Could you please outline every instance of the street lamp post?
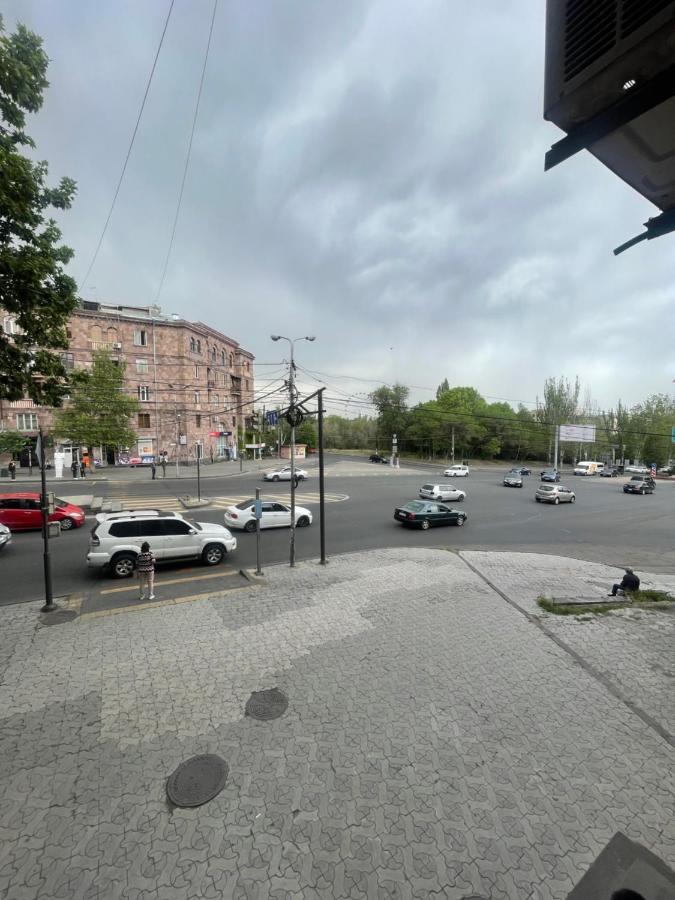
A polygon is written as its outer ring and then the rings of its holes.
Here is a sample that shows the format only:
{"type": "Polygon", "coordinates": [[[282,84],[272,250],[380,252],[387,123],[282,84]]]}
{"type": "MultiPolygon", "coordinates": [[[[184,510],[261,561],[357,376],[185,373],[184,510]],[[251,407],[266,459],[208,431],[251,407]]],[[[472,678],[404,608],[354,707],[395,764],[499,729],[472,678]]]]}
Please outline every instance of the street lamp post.
{"type": "MultiPolygon", "coordinates": [[[[296,491],[295,484],[295,428],[293,415],[291,415],[290,453],[291,465],[291,511],[290,560],[290,567],[295,567],[295,495],[296,491]]],[[[280,335],[271,335],[271,340],[276,342],[283,339],[289,343],[290,349],[289,382],[289,409],[292,413],[296,399],[294,377],[295,372],[294,353],[294,343],[305,340],[311,342],[315,341],[315,336],[305,336],[293,339],[280,335]]]]}

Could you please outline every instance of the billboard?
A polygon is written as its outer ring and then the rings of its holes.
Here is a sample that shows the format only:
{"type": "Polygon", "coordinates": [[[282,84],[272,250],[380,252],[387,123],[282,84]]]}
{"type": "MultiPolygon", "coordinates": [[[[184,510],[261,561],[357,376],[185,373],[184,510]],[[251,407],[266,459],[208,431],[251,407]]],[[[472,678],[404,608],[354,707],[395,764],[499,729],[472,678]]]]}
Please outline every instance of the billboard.
{"type": "Polygon", "coordinates": [[[582,443],[595,443],[596,439],[596,425],[560,425],[559,441],[564,441],[582,443]]]}

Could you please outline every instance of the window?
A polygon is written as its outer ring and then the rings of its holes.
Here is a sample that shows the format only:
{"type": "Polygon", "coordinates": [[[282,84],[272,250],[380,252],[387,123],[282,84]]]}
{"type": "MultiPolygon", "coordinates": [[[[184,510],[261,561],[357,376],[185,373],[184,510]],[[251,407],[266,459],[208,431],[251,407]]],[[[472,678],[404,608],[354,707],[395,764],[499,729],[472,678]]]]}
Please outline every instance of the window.
{"type": "Polygon", "coordinates": [[[134,330],[134,346],[147,346],[147,331],[143,330],[134,330]]]}
{"type": "Polygon", "coordinates": [[[38,419],[37,414],[31,413],[22,413],[16,415],[17,430],[22,431],[34,431],[38,429],[38,419]]]}
{"type": "Polygon", "coordinates": [[[217,405],[219,405],[220,401],[219,395],[217,394],[215,394],[213,399],[213,403],[217,405]]]}
{"type": "Polygon", "coordinates": [[[197,340],[196,349],[197,349],[197,353],[201,354],[201,341],[199,340],[197,340]]]}
{"type": "Polygon", "coordinates": [[[148,368],[148,359],[136,359],[136,369],[137,373],[142,374],[147,374],[149,369],[148,368]]]}
{"type": "Polygon", "coordinates": [[[245,388],[247,392],[249,389],[249,380],[247,379],[245,379],[245,388]]]}
{"type": "Polygon", "coordinates": [[[250,372],[250,361],[247,361],[246,366],[247,373],[248,372],[250,372]]]}
{"type": "Polygon", "coordinates": [[[176,519],[168,519],[163,521],[163,528],[165,536],[181,536],[191,534],[191,528],[187,522],[176,519]]]}
{"type": "Polygon", "coordinates": [[[3,331],[7,334],[16,334],[19,330],[14,319],[10,316],[6,316],[3,320],[3,331]]]}
{"type": "Polygon", "coordinates": [[[93,325],[90,329],[90,340],[96,342],[102,342],[102,328],[98,325],[93,325]]]}
{"type": "Polygon", "coordinates": [[[116,522],[111,525],[109,530],[109,534],[114,537],[141,537],[141,522],[137,520],[133,520],[131,521],[126,521],[116,522]]]}
{"type": "Polygon", "coordinates": [[[199,380],[199,366],[195,366],[195,380],[199,380]]]}
{"type": "Polygon", "coordinates": [[[194,402],[196,405],[200,403],[200,392],[195,390],[194,395],[194,402]]]}
{"type": "Polygon", "coordinates": [[[190,337],[190,351],[195,353],[196,349],[196,342],[194,337],[190,337]]]}
{"type": "Polygon", "coordinates": [[[151,520],[140,520],[141,528],[141,536],[144,538],[148,538],[164,536],[164,522],[160,519],[153,519],[151,520]]]}
{"type": "Polygon", "coordinates": [[[113,344],[118,342],[117,328],[110,326],[112,327],[108,327],[106,334],[107,342],[113,344]]]}
{"type": "Polygon", "coordinates": [[[151,428],[150,419],[150,413],[138,413],[138,428],[151,428]]]}
{"type": "Polygon", "coordinates": [[[72,331],[68,326],[66,329],[66,334],[68,339],[72,339],[72,331]]]}
{"type": "Polygon", "coordinates": [[[198,414],[195,416],[196,422],[196,426],[199,427],[201,426],[201,416],[202,415],[198,414]]]}
{"type": "Polygon", "coordinates": [[[71,353],[63,353],[61,356],[61,360],[63,365],[65,369],[71,371],[74,367],[74,355],[71,353]]]}
{"type": "Polygon", "coordinates": [[[233,428],[236,428],[236,417],[232,417],[232,424],[233,428]]]}
{"type": "Polygon", "coordinates": [[[144,402],[148,402],[150,399],[150,390],[148,386],[142,385],[138,385],[138,397],[139,401],[144,402]]]}
{"type": "Polygon", "coordinates": [[[223,352],[222,350],[220,355],[221,359],[221,365],[224,366],[225,366],[226,362],[226,358],[224,350],[223,352]]]}

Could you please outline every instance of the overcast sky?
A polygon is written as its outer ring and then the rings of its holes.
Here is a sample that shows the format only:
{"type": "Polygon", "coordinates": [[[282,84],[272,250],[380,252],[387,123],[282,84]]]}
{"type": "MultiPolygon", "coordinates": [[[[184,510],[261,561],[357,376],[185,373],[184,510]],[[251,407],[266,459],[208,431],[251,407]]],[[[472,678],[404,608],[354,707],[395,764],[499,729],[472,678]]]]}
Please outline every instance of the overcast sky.
{"type": "MultiPolygon", "coordinates": [[[[288,353],[268,335],[316,334],[316,343],[296,345],[298,364],[323,375],[332,396],[350,395],[359,401],[380,382],[413,384],[412,400],[429,400],[440,381],[475,386],[486,398],[534,403],[547,376],[578,376],[600,406],[636,402],[652,392],[670,392],[675,374],[675,327],[672,306],[675,235],[643,243],[617,258],[610,252],[658,211],[585,152],[544,174],[544,153],[563,134],[543,120],[544,0],[258,0],[220,0],[174,250],[159,302],[164,312],[204,321],[232,336],[264,363],[280,362],[288,353]]],[[[45,104],[28,126],[54,179],[67,174],[79,183],[76,204],[61,220],[65,242],[76,250],[70,272],[81,284],[102,232],[169,7],[169,0],[10,0],[4,9],[8,31],[20,20],[42,36],[51,62],[45,104]]],[[[213,5],[211,0],[176,0],[124,182],[101,251],[80,295],[105,302],[145,305],[155,302],[177,201],[213,5]]],[[[257,370],[259,391],[282,370],[261,364],[257,370]]],[[[330,408],[353,415],[359,406],[330,408]]]]}

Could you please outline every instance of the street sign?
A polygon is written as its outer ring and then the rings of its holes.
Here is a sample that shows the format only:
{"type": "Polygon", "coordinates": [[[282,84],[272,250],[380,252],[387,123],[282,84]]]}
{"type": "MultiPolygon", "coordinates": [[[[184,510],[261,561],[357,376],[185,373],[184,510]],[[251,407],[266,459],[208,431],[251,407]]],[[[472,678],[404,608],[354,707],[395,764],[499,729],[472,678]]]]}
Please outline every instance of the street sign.
{"type": "Polygon", "coordinates": [[[254,503],[254,515],[256,519],[261,519],[262,513],[262,500],[258,498],[254,503]]]}
{"type": "Polygon", "coordinates": [[[266,411],[266,420],[268,425],[272,426],[276,426],[278,423],[278,412],[274,410],[266,411]]]}
{"type": "Polygon", "coordinates": [[[652,463],[651,466],[651,475],[653,478],[655,477],[657,472],[657,468],[656,463],[652,463]]]}
{"type": "Polygon", "coordinates": [[[675,443],[675,426],[672,426],[671,433],[671,442],[674,443],[675,443]]]}
{"type": "Polygon", "coordinates": [[[596,429],[595,425],[561,425],[559,431],[559,438],[561,442],[595,443],[596,439],[596,429]]]}

